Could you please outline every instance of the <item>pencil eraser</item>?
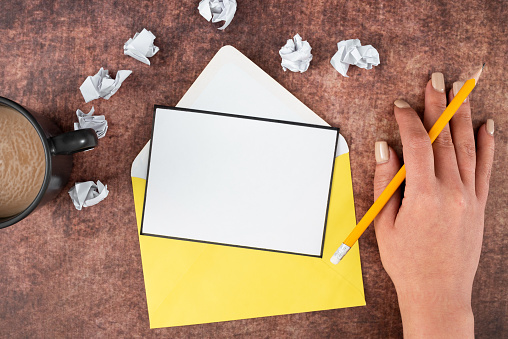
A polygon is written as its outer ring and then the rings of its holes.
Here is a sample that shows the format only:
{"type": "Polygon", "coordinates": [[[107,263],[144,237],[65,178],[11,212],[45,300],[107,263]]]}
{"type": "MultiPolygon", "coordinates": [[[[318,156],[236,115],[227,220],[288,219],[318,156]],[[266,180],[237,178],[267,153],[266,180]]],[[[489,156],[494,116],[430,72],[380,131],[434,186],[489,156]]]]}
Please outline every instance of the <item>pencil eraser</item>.
{"type": "Polygon", "coordinates": [[[333,263],[335,265],[336,265],[340,262],[340,258],[338,256],[334,255],[333,255],[330,260],[332,264],[333,263]]]}

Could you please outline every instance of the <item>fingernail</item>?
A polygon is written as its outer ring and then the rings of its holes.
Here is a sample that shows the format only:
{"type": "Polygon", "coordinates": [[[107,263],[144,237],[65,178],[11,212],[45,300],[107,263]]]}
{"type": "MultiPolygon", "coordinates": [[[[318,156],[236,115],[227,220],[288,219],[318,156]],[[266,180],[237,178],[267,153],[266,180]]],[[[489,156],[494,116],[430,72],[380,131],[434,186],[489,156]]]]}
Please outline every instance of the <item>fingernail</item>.
{"type": "MultiPolygon", "coordinates": [[[[462,81],[457,81],[453,83],[453,96],[455,97],[464,84],[464,82],[462,81]]],[[[466,96],[466,100],[465,98],[464,103],[466,103],[468,99],[466,96]]]]}
{"type": "Polygon", "coordinates": [[[377,141],[375,144],[375,153],[376,163],[378,164],[382,164],[388,162],[389,158],[389,151],[388,146],[386,141],[377,141]]]}
{"type": "Polygon", "coordinates": [[[436,72],[432,74],[431,79],[432,87],[437,91],[444,94],[445,90],[444,76],[443,74],[439,72],[436,72]]]}
{"type": "Polygon", "coordinates": [[[399,99],[395,101],[394,104],[396,106],[399,108],[409,108],[410,106],[406,101],[399,99]]]}
{"type": "MultiPolygon", "coordinates": [[[[486,130],[489,135],[493,136],[494,134],[494,120],[492,119],[488,119],[486,123],[486,130]]],[[[377,157],[377,154],[376,155],[377,157]]]]}

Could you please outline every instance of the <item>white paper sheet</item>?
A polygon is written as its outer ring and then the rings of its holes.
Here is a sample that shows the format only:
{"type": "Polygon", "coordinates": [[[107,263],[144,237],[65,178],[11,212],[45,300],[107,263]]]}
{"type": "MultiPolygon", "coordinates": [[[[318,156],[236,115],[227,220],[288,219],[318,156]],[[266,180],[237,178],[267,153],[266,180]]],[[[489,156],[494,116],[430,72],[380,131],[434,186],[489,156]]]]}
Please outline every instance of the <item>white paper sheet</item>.
{"type": "Polygon", "coordinates": [[[80,87],[80,90],[84,98],[87,103],[91,101],[99,98],[103,98],[107,100],[114,94],[117,92],[123,82],[133,71],[127,70],[119,70],[116,75],[116,79],[112,79],[109,75],[109,72],[101,67],[96,75],[87,77],[87,78],[80,87]]]}
{"type": "Polygon", "coordinates": [[[308,68],[312,59],[311,48],[310,44],[306,41],[302,41],[301,35],[296,34],[293,39],[288,39],[286,44],[278,51],[282,59],[282,66],[284,71],[288,69],[293,72],[305,72],[308,68]]]}
{"type": "Polygon", "coordinates": [[[84,129],[88,128],[92,128],[96,132],[98,139],[104,137],[106,133],[108,128],[108,124],[106,119],[104,115],[94,116],[94,106],[86,115],[79,109],[75,112],[78,118],[78,122],[74,124],[74,130],[84,129]]]}
{"type": "Polygon", "coordinates": [[[142,234],[147,234],[317,256],[321,254],[335,151],[338,134],[337,130],[329,127],[301,125],[185,111],[167,108],[157,108],[155,120],[142,228],[142,234]]]}
{"type": "Polygon", "coordinates": [[[224,25],[217,29],[222,30],[228,27],[232,20],[236,12],[237,6],[236,0],[201,0],[198,6],[198,10],[200,14],[208,21],[212,21],[214,23],[224,21],[224,25]]]}
{"type": "Polygon", "coordinates": [[[143,29],[140,33],[136,33],[133,38],[130,38],[124,45],[124,54],[132,57],[150,66],[150,62],[148,58],[154,56],[159,50],[158,46],[154,46],[155,35],[151,32],[145,29],[143,29]]]}
{"type": "Polygon", "coordinates": [[[98,180],[96,185],[93,181],[81,182],[76,183],[68,192],[76,209],[80,210],[84,207],[89,207],[97,204],[108,196],[109,192],[106,185],[104,185],[98,180]]]}
{"type": "Polygon", "coordinates": [[[360,68],[370,69],[374,66],[378,66],[380,62],[378,51],[373,46],[369,45],[361,46],[360,39],[351,39],[349,40],[341,41],[337,44],[338,50],[332,58],[331,61],[332,66],[342,75],[346,78],[349,65],[354,65],[360,68]]]}

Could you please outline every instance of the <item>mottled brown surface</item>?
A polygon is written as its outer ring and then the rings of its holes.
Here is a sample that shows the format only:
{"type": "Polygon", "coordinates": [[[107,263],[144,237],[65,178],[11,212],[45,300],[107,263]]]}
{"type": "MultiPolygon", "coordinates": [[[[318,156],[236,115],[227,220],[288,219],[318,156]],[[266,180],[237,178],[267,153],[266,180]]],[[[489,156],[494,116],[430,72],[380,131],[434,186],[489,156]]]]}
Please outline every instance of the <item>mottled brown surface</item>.
{"type": "Polygon", "coordinates": [[[474,287],[473,301],[477,338],[494,338],[508,335],[508,273],[504,256],[508,249],[506,168],[508,164],[508,86],[503,74],[507,60],[507,3],[501,0],[488,2],[460,1],[437,2],[409,1],[397,3],[390,1],[239,1],[239,9],[230,27],[222,33],[197,14],[197,1],[32,1],[0,1],[0,93],[54,120],[65,130],[71,130],[77,107],[87,111],[93,104],[98,114],[106,114],[110,127],[97,150],[76,155],[71,182],[57,199],[15,226],[0,231],[0,337],[235,337],[400,337],[402,330],[395,290],[380,261],[374,231],[371,227],[360,242],[367,306],[363,307],[176,328],[149,330],[148,320],[130,177],[130,164],[149,138],[153,104],[175,105],[220,47],[229,44],[237,48],[332,125],[339,126],[349,144],[357,215],[362,216],[372,202],[372,182],[375,163],[373,146],[376,140],[386,140],[400,152],[401,146],[391,104],[397,98],[404,98],[421,112],[423,107],[423,89],[432,71],[443,71],[448,88],[474,66],[485,60],[487,66],[479,86],[472,95],[473,119],[476,126],[491,116],[495,119],[497,148],[486,215],[483,251],[474,287]],[[371,71],[351,68],[349,78],[342,78],[328,63],[336,48],[336,41],[357,38],[378,48],[382,64],[371,71]],[[115,73],[120,69],[132,69],[134,73],[109,101],[97,100],[86,105],[78,89],[86,76],[94,74],[102,66],[115,73]],[[284,73],[280,67],[279,48],[297,32],[312,45],[314,59],[305,74],[284,73]],[[109,185],[110,196],[99,205],[82,211],[76,211],[66,192],[73,182],[98,179],[109,185]],[[143,26],[154,32],[160,50],[149,67],[123,54],[122,44],[143,26]]]}

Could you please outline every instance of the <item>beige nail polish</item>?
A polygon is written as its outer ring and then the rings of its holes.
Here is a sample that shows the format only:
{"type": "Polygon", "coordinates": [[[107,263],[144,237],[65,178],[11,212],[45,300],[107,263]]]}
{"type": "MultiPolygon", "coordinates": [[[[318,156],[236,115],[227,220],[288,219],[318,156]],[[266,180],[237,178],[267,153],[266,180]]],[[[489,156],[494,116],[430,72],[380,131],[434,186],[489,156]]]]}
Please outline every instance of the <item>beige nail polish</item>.
{"type": "Polygon", "coordinates": [[[432,74],[431,79],[432,87],[437,91],[444,94],[445,90],[444,75],[440,72],[436,72],[432,74]]]}
{"type": "Polygon", "coordinates": [[[409,108],[410,106],[406,101],[399,99],[397,99],[394,103],[395,106],[399,108],[409,108]]]}
{"type": "Polygon", "coordinates": [[[384,141],[379,141],[375,143],[375,153],[376,163],[378,164],[382,164],[388,162],[389,158],[389,151],[387,143],[384,141]]]}
{"type": "MultiPolygon", "coordinates": [[[[453,96],[455,97],[464,84],[464,82],[462,81],[457,81],[453,83],[453,96]]],[[[466,96],[466,100],[465,98],[464,103],[466,103],[468,99],[466,96]]]]}
{"type": "MultiPolygon", "coordinates": [[[[493,136],[494,134],[494,120],[492,119],[488,119],[486,122],[486,129],[487,133],[493,136]]],[[[376,152],[376,156],[377,158],[377,154],[376,152]]]]}

